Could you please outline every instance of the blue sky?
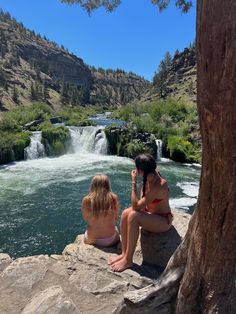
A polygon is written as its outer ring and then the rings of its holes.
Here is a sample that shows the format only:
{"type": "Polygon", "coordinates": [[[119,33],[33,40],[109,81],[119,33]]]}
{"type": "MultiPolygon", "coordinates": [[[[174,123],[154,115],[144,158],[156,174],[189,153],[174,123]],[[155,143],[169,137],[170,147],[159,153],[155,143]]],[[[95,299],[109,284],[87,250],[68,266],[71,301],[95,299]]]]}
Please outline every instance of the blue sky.
{"type": "Polygon", "coordinates": [[[188,14],[184,14],[173,5],[161,13],[151,4],[151,0],[123,0],[122,4],[115,12],[108,14],[102,9],[95,11],[90,17],[79,6],[62,4],[59,0],[0,0],[0,8],[9,13],[28,28],[52,40],[56,41],[59,45],[62,44],[72,52],[83,59],[85,63],[97,67],[110,68],[114,69],[118,68],[133,72],[146,78],[151,80],[160,61],[164,56],[165,52],[169,51],[172,55],[177,49],[181,51],[193,41],[195,37],[196,7],[192,8],[188,14]]]}

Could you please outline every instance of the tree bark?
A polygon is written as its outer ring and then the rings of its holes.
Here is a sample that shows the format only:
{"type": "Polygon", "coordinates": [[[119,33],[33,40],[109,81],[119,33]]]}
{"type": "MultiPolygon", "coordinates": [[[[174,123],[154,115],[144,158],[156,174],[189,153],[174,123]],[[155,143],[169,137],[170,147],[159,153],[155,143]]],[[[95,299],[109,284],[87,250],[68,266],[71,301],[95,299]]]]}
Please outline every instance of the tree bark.
{"type": "Polygon", "coordinates": [[[169,262],[158,286],[139,291],[139,295],[130,293],[125,298],[119,313],[165,313],[163,306],[168,304],[169,313],[220,313],[224,314],[236,312],[236,291],[235,287],[236,271],[236,0],[197,0],[197,100],[203,149],[202,156],[202,169],[198,202],[184,241],[169,262]],[[179,275],[168,283],[168,276],[176,270],[179,275]]]}
{"type": "Polygon", "coordinates": [[[192,309],[197,309],[202,313],[232,313],[236,311],[235,303],[236,299],[235,285],[236,269],[236,1],[208,0],[199,0],[197,8],[197,100],[203,148],[202,159],[202,173],[200,183],[200,191],[198,200],[196,220],[191,238],[185,272],[178,292],[176,313],[190,313],[192,309]]]}

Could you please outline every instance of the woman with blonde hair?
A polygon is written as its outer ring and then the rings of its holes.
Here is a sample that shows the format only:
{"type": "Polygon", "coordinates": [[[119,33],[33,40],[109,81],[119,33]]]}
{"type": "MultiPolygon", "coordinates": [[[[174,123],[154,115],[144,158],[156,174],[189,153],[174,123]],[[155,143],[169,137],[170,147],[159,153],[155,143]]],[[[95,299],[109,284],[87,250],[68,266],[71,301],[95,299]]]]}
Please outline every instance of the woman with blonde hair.
{"type": "Polygon", "coordinates": [[[104,174],[100,174],[93,177],[90,187],[89,194],[83,198],[82,203],[82,213],[83,217],[87,223],[87,229],[84,236],[84,242],[88,244],[105,247],[111,246],[117,244],[120,240],[118,231],[115,225],[115,221],[118,219],[119,207],[119,201],[117,195],[112,192],[110,182],[108,177],[104,174]]]}

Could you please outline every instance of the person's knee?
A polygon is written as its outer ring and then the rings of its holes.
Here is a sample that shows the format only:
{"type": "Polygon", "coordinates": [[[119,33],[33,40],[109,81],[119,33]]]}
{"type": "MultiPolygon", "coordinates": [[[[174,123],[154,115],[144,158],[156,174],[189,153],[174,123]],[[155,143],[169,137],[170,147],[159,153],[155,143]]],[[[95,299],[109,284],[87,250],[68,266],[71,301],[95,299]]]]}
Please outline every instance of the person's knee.
{"type": "Polygon", "coordinates": [[[128,221],[129,223],[138,222],[139,220],[139,212],[138,212],[134,210],[132,210],[131,212],[130,210],[128,217],[128,221]]]}
{"type": "Polygon", "coordinates": [[[127,219],[132,208],[128,208],[126,209],[122,212],[121,219],[127,219]]]}

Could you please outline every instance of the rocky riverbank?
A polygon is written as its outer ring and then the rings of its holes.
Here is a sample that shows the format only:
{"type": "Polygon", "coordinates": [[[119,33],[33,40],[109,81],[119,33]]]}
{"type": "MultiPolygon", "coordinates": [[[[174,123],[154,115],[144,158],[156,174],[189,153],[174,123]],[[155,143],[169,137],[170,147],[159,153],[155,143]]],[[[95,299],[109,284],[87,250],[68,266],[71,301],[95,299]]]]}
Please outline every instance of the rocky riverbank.
{"type": "MultiPolygon", "coordinates": [[[[109,268],[107,264],[108,255],[120,253],[120,245],[112,248],[100,249],[83,243],[83,235],[78,235],[74,243],[67,245],[62,254],[63,255],[43,255],[17,258],[16,260],[12,260],[9,255],[0,253],[0,276],[1,280],[0,293],[0,314],[15,314],[20,313],[24,314],[57,313],[69,314],[82,313],[86,314],[97,313],[110,313],[117,308],[124,298],[125,293],[142,288],[148,285],[157,283],[160,275],[163,269],[160,265],[153,266],[143,263],[143,259],[141,247],[142,241],[139,241],[135,254],[133,268],[120,273],[113,273],[109,268]]],[[[160,239],[161,252],[172,253],[174,243],[185,235],[190,217],[190,215],[177,212],[174,212],[174,220],[172,230],[155,236],[160,239]]],[[[154,254],[161,254],[155,250],[154,254]]],[[[149,234],[151,238],[155,235],[149,234]]]]}
{"type": "Polygon", "coordinates": [[[157,147],[155,138],[152,134],[145,132],[137,132],[135,128],[131,126],[116,126],[106,127],[105,131],[108,142],[108,149],[110,154],[113,155],[123,156],[127,157],[134,158],[141,153],[150,153],[156,160],[157,154],[157,147]]]}

